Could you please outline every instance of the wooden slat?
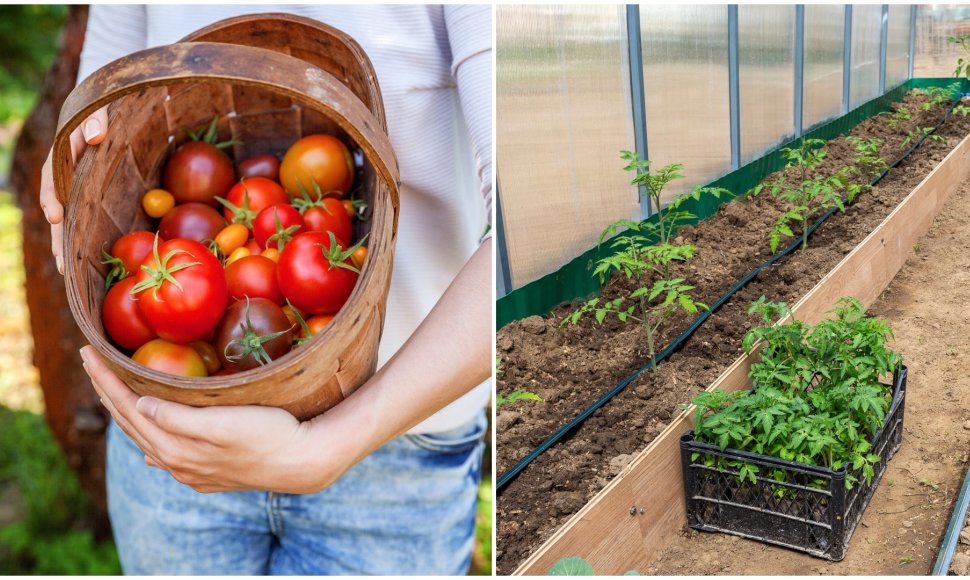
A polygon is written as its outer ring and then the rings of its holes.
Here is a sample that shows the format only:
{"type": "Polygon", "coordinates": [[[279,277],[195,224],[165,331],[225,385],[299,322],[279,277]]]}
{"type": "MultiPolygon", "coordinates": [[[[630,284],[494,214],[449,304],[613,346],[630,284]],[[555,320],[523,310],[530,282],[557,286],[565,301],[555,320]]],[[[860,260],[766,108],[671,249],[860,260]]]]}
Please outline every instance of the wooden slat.
{"type": "MultiPolygon", "coordinates": [[[[682,434],[693,427],[692,408],[680,413],[666,429],[615,478],[515,571],[514,575],[545,575],[560,558],[579,556],[586,558],[599,575],[614,575],[633,569],[643,571],[652,560],[687,523],[679,440],[682,434]],[[630,508],[635,505],[638,515],[630,516],[630,508]],[[632,529],[629,523],[636,519],[639,526],[632,529]]],[[[867,307],[873,303],[896,275],[916,241],[925,234],[948,197],[970,174],[970,137],[967,137],[904,199],[890,215],[807,294],[792,308],[798,319],[813,324],[822,319],[840,297],[848,295],[856,297],[867,307]]],[[[731,391],[747,388],[751,356],[741,356],[707,390],[720,389],[731,391]]]]}

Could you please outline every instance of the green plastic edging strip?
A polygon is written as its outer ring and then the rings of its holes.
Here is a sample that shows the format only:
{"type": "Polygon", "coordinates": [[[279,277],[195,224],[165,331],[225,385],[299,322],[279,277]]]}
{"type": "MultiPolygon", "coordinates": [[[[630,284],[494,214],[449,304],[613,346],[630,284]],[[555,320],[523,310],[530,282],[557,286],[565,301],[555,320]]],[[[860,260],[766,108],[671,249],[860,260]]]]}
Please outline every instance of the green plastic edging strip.
{"type": "MultiPolygon", "coordinates": [[[[500,328],[513,321],[533,315],[545,315],[561,303],[590,296],[600,291],[599,281],[592,275],[593,264],[609,253],[609,239],[602,244],[595,246],[572,260],[556,271],[517,289],[496,301],[496,328],[500,328]]],[[[803,138],[830,140],[849,131],[864,120],[889,109],[890,105],[902,99],[908,91],[918,88],[945,87],[957,82],[961,84],[960,91],[966,93],[970,85],[967,79],[943,78],[914,78],[882,95],[859,106],[843,116],[830,121],[806,133],[803,138]]],[[[782,144],[765,155],[710,183],[706,187],[721,187],[742,195],[785,165],[780,150],[801,140],[797,138],[782,144]]],[[[685,223],[695,223],[714,215],[723,204],[734,198],[713,199],[709,196],[702,196],[701,201],[690,200],[681,207],[698,217],[685,223]]],[[[647,221],[656,222],[658,216],[654,215],[647,221]]]]}

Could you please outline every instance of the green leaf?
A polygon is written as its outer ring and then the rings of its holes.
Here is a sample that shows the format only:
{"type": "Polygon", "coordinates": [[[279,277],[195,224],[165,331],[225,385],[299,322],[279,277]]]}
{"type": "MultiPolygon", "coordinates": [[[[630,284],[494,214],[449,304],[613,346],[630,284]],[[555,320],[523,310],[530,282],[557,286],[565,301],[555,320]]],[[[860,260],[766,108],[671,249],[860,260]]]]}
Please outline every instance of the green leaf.
{"type": "Polygon", "coordinates": [[[560,560],[553,565],[549,572],[549,576],[593,576],[595,573],[592,567],[585,559],[578,557],[569,557],[560,560]]]}

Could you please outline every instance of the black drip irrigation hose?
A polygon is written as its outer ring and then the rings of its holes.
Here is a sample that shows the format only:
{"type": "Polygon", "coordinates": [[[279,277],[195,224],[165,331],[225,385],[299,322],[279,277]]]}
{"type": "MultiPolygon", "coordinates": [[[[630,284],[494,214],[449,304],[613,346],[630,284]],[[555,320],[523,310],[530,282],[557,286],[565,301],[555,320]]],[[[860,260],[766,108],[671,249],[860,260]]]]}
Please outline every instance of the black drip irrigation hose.
{"type": "MultiPolygon", "coordinates": [[[[763,270],[795,251],[802,242],[799,236],[788,246],[758,266],[739,281],[704,312],[700,314],[688,328],[652,359],[616,385],[576,417],[563,426],[510,469],[499,477],[496,491],[500,491],[528,465],[566,435],[581,424],[590,416],[628,386],[636,378],[645,371],[663,361],[675,351],[715,312],[750,282],[763,270]]],[[[894,168],[902,162],[947,120],[963,96],[970,96],[970,93],[959,93],[949,109],[932,129],[913,143],[911,147],[870,182],[870,187],[875,186],[894,168]]],[[[808,236],[812,235],[815,230],[839,209],[831,208],[820,217],[808,230],[808,236]]]]}

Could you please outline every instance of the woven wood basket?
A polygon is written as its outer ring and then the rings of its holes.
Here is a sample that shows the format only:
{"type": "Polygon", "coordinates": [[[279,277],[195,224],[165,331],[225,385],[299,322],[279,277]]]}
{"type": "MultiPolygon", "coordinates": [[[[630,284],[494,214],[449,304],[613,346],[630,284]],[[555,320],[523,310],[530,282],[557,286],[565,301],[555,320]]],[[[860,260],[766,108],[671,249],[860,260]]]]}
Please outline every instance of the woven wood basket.
{"type": "Polygon", "coordinates": [[[374,373],[392,267],[399,206],[397,163],[388,139],[382,101],[372,64],[357,43],[343,32],[311,20],[284,14],[261,14],[228,19],[198,31],[179,42],[134,53],[100,69],[74,89],[61,110],[53,154],[55,188],[66,210],[64,251],[69,303],[78,325],[112,370],[136,392],[196,406],[254,404],[281,407],[301,419],[313,417],[340,402],[374,373]],[[362,163],[354,180],[372,211],[369,221],[355,221],[355,240],[368,233],[368,257],[351,297],[333,321],[321,333],[268,366],[224,377],[186,378],[161,373],[136,364],[107,339],[100,320],[107,270],[101,263],[100,248],[130,231],[150,228],[149,220],[140,207],[141,194],[160,183],[160,173],[170,152],[187,138],[181,129],[205,125],[218,114],[220,140],[237,139],[232,151],[237,161],[261,153],[281,154],[301,136],[324,132],[340,137],[362,163]],[[69,134],[92,113],[108,103],[108,136],[101,145],[88,148],[75,165],[71,161],[69,134]]]}

